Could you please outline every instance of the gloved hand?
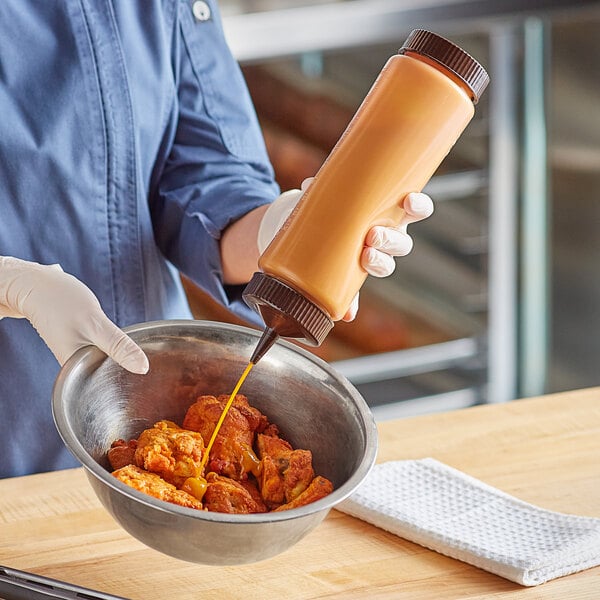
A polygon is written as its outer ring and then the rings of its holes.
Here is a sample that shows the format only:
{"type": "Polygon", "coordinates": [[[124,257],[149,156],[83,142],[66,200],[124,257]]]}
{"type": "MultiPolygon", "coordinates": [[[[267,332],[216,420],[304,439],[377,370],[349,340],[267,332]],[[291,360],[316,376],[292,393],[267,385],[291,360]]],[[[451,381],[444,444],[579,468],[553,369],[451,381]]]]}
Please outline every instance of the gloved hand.
{"type": "Polygon", "coordinates": [[[89,345],[95,345],[127,370],[140,374],[147,373],[149,366],[148,359],[142,350],[104,314],[96,297],[81,281],[63,271],[59,265],[43,265],[10,257],[0,257],[0,317],[27,318],[51,350],[61,365],[79,348],[89,345]]]}
{"type": "MultiPolygon", "coordinates": [[[[428,195],[421,193],[410,193],[403,200],[404,214],[400,223],[395,227],[374,226],[367,233],[365,240],[365,247],[361,256],[361,265],[369,275],[377,277],[385,277],[391,275],[396,267],[394,256],[405,256],[412,250],[413,240],[407,232],[407,225],[423,220],[433,214],[433,202],[428,195]]],[[[308,188],[313,178],[309,178],[303,181],[300,190],[291,190],[282,194],[269,206],[262,219],[259,229],[257,242],[260,254],[264,251],[308,188]]],[[[357,294],[343,319],[345,321],[352,321],[357,314],[359,302],[359,294],[357,294]]]]}

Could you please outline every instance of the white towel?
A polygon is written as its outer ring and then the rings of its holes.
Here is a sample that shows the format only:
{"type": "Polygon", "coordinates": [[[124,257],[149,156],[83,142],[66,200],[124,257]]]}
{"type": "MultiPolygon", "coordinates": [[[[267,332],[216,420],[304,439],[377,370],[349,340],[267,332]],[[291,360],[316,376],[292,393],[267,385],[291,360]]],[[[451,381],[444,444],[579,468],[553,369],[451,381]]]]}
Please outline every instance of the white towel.
{"type": "Polygon", "coordinates": [[[600,519],[576,516],[549,511],[524,502],[432,458],[377,464],[358,489],[336,508],[413,542],[526,586],[534,586],[555,578],[577,572],[600,564],[600,519]]]}

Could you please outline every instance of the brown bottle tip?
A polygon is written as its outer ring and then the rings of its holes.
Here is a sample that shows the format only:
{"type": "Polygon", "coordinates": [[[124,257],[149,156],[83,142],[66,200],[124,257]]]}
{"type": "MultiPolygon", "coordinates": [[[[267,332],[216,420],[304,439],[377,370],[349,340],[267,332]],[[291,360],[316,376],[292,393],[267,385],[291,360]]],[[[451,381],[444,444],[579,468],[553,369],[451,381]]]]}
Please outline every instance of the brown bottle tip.
{"type": "Polygon", "coordinates": [[[264,331],[251,357],[250,362],[255,365],[273,345],[277,340],[280,336],[274,329],[267,327],[264,331]]]}
{"type": "Polygon", "coordinates": [[[296,339],[300,340],[310,345],[317,346],[321,344],[333,326],[333,321],[323,310],[302,294],[287,284],[272,276],[258,272],[253,277],[244,290],[243,297],[246,303],[261,315],[267,327],[275,331],[278,336],[296,339]]]}

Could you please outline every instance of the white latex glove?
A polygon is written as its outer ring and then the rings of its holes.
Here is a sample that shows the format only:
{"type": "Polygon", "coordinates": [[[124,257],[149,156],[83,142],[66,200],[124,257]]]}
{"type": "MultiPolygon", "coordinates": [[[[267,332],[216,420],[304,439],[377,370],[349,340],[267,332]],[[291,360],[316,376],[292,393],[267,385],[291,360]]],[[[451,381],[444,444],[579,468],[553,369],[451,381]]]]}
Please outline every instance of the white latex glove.
{"type": "MultiPolygon", "coordinates": [[[[400,223],[395,227],[374,226],[367,233],[365,240],[365,247],[361,256],[361,265],[366,272],[375,277],[385,277],[391,275],[396,267],[394,256],[405,256],[411,252],[413,245],[413,240],[407,232],[407,225],[423,220],[433,214],[433,202],[428,195],[421,193],[410,193],[403,200],[404,214],[400,223]]],[[[269,206],[262,219],[259,229],[257,242],[260,254],[264,251],[308,188],[313,178],[303,180],[300,190],[295,189],[283,193],[269,206]]],[[[357,314],[359,303],[359,295],[357,293],[343,319],[345,321],[352,321],[357,314]]]]}
{"type": "Polygon", "coordinates": [[[95,345],[123,367],[131,372],[142,374],[148,372],[149,364],[146,355],[125,333],[107,318],[94,294],[79,280],[63,271],[59,265],[43,265],[10,257],[0,257],[0,317],[27,318],[51,350],[61,365],[78,349],[88,345],[95,345]]]}
{"type": "MultiPolygon", "coordinates": [[[[298,203],[306,188],[294,189],[284,192],[271,203],[263,216],[259,227],[257,241],[259,253],[262,254],[298,203]]],[[[302,185],[304,186],[306,179],[302,185]]]]}

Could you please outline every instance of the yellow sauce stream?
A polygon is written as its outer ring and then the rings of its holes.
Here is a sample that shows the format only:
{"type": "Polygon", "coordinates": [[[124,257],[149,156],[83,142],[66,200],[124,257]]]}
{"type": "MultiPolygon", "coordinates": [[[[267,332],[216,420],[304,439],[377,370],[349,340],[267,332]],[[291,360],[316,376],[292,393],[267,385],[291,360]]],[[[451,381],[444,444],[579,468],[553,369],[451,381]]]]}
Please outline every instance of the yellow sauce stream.
{"type": "Polygon", "coordinates": [[[254,363],[249,362],[237,383],[227,402],[217,423],[208,444],[200,465],[200,472],[203,472],[211,450],[218,433],[227,414],[241,386],[254,365],[254,363]]]}

